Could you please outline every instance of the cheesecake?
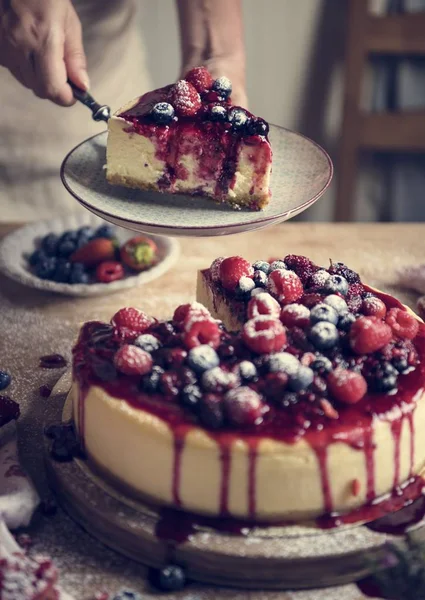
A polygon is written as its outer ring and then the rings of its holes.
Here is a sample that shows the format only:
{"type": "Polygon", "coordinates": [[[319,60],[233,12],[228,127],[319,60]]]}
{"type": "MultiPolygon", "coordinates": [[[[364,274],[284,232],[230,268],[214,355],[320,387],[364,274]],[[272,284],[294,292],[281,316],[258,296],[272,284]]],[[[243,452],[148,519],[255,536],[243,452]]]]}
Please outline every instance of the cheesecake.
{"type": "Polygon", "coordinates": [[[214,80],[205,67],[198,67],[190,71],[185,78],[175,83],[147,93],[119,109],[108,121],[106,177],[109,183],[144,190],[209,197],[220,203],[226,203],[236,208],[259,210],[265,207],[270,199],[270,180],[272,161],[272,151],[268,138],[269,126],[264,119],[255,117],[244,108],[232,105],[231,98],[232,84],[225,76],[214,80]]]}
{"type": "Polygon", "coordinates": [[[394,298],[364,286],[357,274],[338,262],[323,270],[303,257],[287,257],[278,262],[252,265],[239,257],[218,261],[202,275],[212,293],[199,296],[208,307],[198,302],[179,306],[170,320],[158,321],[135,308],[123,308],[108,322],[84,323],[73,351],[73,381],[70,395],[79,441],[92,467],[113,483],[135,497],[201,515],[245,520],[253,523],[296,522],[338,514],[361,514],[362,508],[379,504],[379,499],[399,495],[411,485],[422,491],[420,474],[425,465],[425,393],[425,327],[418,317],[394,298]]]}

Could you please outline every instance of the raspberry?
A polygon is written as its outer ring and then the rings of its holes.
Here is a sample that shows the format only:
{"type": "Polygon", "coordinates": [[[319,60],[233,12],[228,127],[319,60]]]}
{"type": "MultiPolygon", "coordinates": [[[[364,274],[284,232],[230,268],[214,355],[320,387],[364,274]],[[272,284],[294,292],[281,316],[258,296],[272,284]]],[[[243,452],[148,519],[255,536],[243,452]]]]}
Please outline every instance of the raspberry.
{"type": "Polygon", "coordinates": [[[281,304],[289,304],[297,301],[303,294],[303,286],[301,281],[297,274],[292,271],[284,270],[276,270],[271,272],[267,284],[267,289],[272,295],[276,297],[281,304]]]}
{"type": "Polygon", "coordinates": [[[99,264],[96,269],[96,279],[100,282],[105,283],[109,283],[118,280],[123,279],[125,275],[124,269],[121,263],[116,261],[106,261],[99,264]]]}
{"type": "Polygon", "coordinates": [[[198,92],[192,84],[184,80],[180,80],[175,84],[173,85],[169,93],[169,99],[174,108],[177,115],[183,117],[187,117],[195,115],[201,107],[201,99],[198,92]]]}
{"type": "Polygon", "coordinates": [[[378,317],[370,316],[359,318],[351,327],[349,335],[351,348],[358,354],[369,354],[377,351],[389,343],[392,338],[392,329],[378,317]]]}
{"type": "Polygon", "coordinates": [[[220,266],[220,277],[222,285],[226,290],[235,291],[242,276],[252,277],[254,273],[251,263],[239,256],[233,256],[223,260],[220,266]]]}
{"type": "Polygon", "coordinates": [[[280,318],[282,322],[286,327],[290,328],[295,327],[299,327],[303,328],[309,326],[310,322],[310,310],[305,306],[301,304],[293,303],[295,304],[290,304],[284,307],[281,312],[280,318]]]}
{"type": "Polygon", "coordinates": [[[125,340],[131,341],[138,337],[142,333],[146,331],[154,322],[154,320],[143,312],[138,309],[130,307],[121,309],[112,317],[111,322],[118,330],[120,337],[125,340]]]}
{"type": "Polygon", "coordinates": [[[150,354],[133,345],[125,344],[119,348],[114,357],[114,364],[118,371],[127,375],[145,375],[151,371],[153,362],[150,354]]]}
{"type": "Polygon", "coordinates": [[[323,302],[324,300],[324,296],[318,293],[308,293],[303,295],[300,301],[300,302],[308,308],[311,308],[317,304],[323,302]]]}
{"type": "Polygon", "coordinates": [[[257,425],[261,423],[263,419],[263,415],[265,411],[265,406],[261,398],[257,392],[248,387],[243,386],[236,389],[231,390],[224,396],[224,406],[226,415],[228,419],[233,425],[240,426],[248,426],[257,425]]]}
{"type": "Polygon", "coordinates": [[[247,308],[247,313],[248,319],[252,319],[261,315],[267,315],[273,318],[279,318],[280,313],[281,309],[279,304],[269,293],[263,292],[253,297],[249,302],[247,308]]]}
{"type": "Polygon", "coordinates": [[[283,372],[276,372],[267,374],[264,381],[263,391],[266,395],[269,400],[275,401],[279,402],[282,398],[287,387],[288,381],[288,375],[283,372]]]}
{"type": "Polygon", "coordinates": [[[198,302],[191,303],[178,306],[175,311],[173,316],[173,320],[174,324],[179,324],[183,323],[189,314],[197,314],[207,316],[211,316],[208,310],[205,306],[198,302]]]}
{"type": "Polygon", "coordinates": [[[386,306],[382,300],[377,297],[373,296],[363,300],[361,308],[362,313],[368,316],[375,316],[379,318],[385,318],[387,311],[386,306]]]}
{"type": "Polygon", "coordinates": [[[191,349],[197,346],[206,344],[214,348],[218,347],[220,343],[220,330],[218,324],[209,317],[199,313],[191,313],[189,312],[183,324],[183,343],[187,349],[191,349]]]}
{"type": "Polygon", "coordinates": [[[367,391],[367,385],[366,381],[362,375],[358,373],[340,368],[338,368],[327,377],[328,388],[333,397],[337,400],[345,404],[355,404],[363,398],[367,391]]]}
{"type": "Polygon", "coordinates": [[[398,308],[391,308],[386,317],[386,322],[391,328],[394,334],[399,337],[409,339],[411,340],[415,338],[419,329],[419,322],[414,316],[405,310],[398,308]]]}
{"type": "Polygon", "coordinates": [[[213,262],[210,267],[210,274],[213,281],[216,282],[220,281],[220,267],[225,258],[223,257],[217,257],[213,262]]]}
{"type": "Polygon", "coordinates": [[[185,76],[185,80],[191,83],[196,90],[200,93],[205,92],[211,89],[213,82],[213,78],[205,66],[201,66],[191,69],[185,76]]]}
{"type": "Polygon", "coordinates": [[[263,315],[250,320],[245,323],[242,333],[242,338],[247,347],[254,352],[260,354],[276,352],[280,351],[286,343],[286,335],[285,330],[281,322],[266,315],[263,315]]]}

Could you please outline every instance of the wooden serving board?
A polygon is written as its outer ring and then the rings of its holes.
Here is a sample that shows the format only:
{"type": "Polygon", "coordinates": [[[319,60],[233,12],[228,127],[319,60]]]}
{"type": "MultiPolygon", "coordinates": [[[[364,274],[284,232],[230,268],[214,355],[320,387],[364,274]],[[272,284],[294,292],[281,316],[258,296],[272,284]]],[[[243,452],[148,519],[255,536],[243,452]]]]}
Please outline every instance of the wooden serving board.
{"type": "MultiPolygon", "coordinates": [[[[311,526],[264,527],[253,529],[246,535],[237,535],[201,527],[182,544],[171,543],[157,537],[155,531],[161,518],[160,509],[124,494],[92,470],[86,460],[77,459],[63,463],[55,461],[50,455],[50,441],[45,438],[45,453],[48,476],[60,502],[73,519],[91,534],[114,550],[146,565],[156,567],[171,561],[185,566],[189,579],[225,586],[249,589],[287,589],[316,588],[339,585],[359,580],[370,573],[371,558],[377,559],[384,554],[384,544],[395,537],[375,532],[359,524],[324,530],[311,526]]],[[[55,401],[49,402],[45,426],[69,421],[71,416],[70,403],[66,401],[69,388],[69,376],[65,375],[53,391],[55,401]]],[[[418,534],[425,537],[425,529],[422,522],[415,526],[418,534]]]]}

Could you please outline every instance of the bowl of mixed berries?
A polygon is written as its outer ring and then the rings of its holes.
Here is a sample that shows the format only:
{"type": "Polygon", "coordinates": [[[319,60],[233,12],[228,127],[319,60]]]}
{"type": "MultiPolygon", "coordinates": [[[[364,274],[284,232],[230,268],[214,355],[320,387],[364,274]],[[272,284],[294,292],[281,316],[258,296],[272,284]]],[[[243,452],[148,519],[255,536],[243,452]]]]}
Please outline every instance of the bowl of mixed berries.
{"type": "Polygon", "coordinates": [[[108,293],[139,285],[158,277],[171,267],[178,255],[178,245],[176,241],[164,237],[140,235],[134,236],[129,231],[110,225],[91,215],[79,215],[30,224],[14,232],[5,238],[0,247],[0,268],[5,274],[21,283],[41,289],[76,296],[84,296],[108,293]]]}

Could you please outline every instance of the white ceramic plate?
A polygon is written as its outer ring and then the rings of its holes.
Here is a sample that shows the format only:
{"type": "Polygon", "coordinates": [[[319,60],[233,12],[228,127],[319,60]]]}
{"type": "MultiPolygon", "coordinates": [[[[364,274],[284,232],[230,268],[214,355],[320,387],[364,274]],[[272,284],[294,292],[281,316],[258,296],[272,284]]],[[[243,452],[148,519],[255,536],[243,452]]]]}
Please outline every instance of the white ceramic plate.
{"type": "MultiPolygon", "coordinates": [[[[0,270],[8,276],[22,284],[30,287],[71,296],[78,296],[82,297],[102,295],[141,285],[151,281],[161,276],[173,266],[179,255],[179,245],[177,240],[153,235],[149,236],[157,243],[160,257],[159,263],[147,271],[138,274],[130,275],[123,279],[109,283],[77,284],[69,284],[43,280],[31,273],[25,256],[31,253],[35,248],[35,239],[52,232],[59,234],[67,230],[73,230],[85,225],[97,227],[105,223],[104,221],[87,212],[58,218],[46,221],[32,223],[13,232],[4,238],[0,245],[0,270]]],[[[135,235],[128,231],[117,227],[116,236],[121,244],[135,235]]]]}
{"type": "Polygon", "coordinates": [[[304,136],[276,126],[270,126],[270,139],[273,151],[273,170],[271,184],[273,197],[265,211],[235,210],[229,206],[219,205],[205,198],[129,189],[108,184],[105,177],[106,147],[107,132],[103,132],[83,142],[69,153],[62,164],[61,174],[64,185],[79,202],[93,213],[113,223],[136,231],[175,236],[213,236],[231,234],[263,228],[289,219],[305,210],[323,195],[330,183],[333,172],[332,162],[326,152],[319,146],[304,136]]]}

